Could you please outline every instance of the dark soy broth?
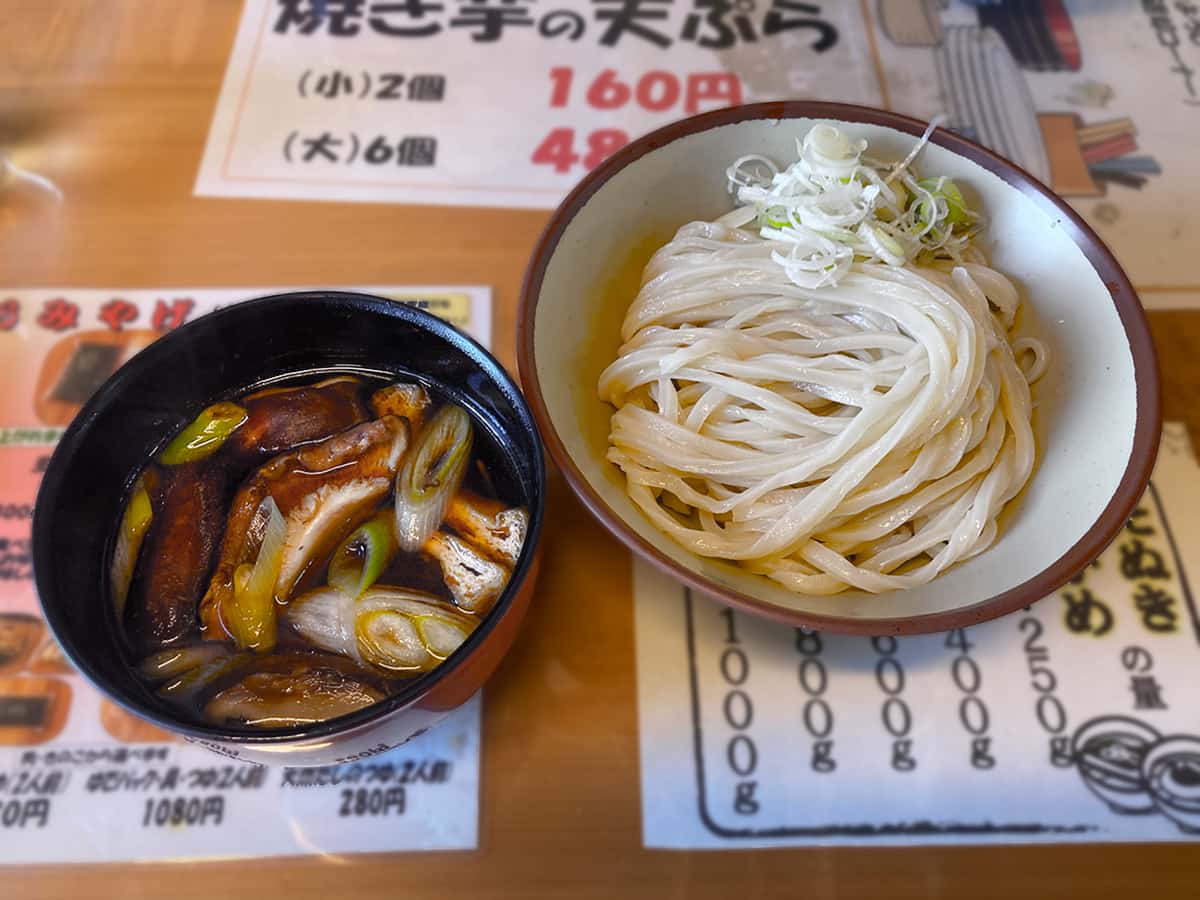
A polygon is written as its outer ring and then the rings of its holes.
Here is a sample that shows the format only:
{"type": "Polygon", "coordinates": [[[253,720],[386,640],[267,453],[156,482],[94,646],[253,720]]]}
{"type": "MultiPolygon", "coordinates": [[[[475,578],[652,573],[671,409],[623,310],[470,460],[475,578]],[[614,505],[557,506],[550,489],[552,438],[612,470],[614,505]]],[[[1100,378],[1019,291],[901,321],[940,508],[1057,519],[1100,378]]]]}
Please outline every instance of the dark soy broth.
{"type": "Polygon", "coordinates": [[[113,545],[110,587],[118,624],[149,688],[194,720],[262,728],[288,727],[343,715],[384,699],[439,664],[465,640],[497,600],[517,563],[528,522],[523,498],[509,461],[487,424],[435,388],[419,381],[359,373],[327,372],[273,382],[212,403],[155,455],[131,488],[113,545]]]}

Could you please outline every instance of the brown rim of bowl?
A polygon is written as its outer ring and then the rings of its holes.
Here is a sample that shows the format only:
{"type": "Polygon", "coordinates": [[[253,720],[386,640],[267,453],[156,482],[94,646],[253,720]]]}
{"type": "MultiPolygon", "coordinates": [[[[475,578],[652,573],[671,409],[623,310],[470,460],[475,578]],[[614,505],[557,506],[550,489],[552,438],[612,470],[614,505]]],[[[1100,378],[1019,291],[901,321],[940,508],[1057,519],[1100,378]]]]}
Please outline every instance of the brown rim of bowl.
{"type": "Polygon", "coordinates": [[[589,511],[629,548],[685,584],[736,608],[786,624],[834,632],[871,635],[930,633],[964,627],[1013,612],[1051,594],[1086,567],[1116,537],[1145,489],[1155,461],[1163,419],[1156,356],[1143,309],[1129,280],[1105,244],[1074,210],[1029,173],[980,145],[942,128],[935,129],[930,141],[979,165],[1021,192],[1043,210],[1059,217],[1062,225],[1108,288],[1128,340],[1134,365],[1137,412],[1132,449],[1120,483],[1096,522],[1053,564],[1016,587],[961,608],[937,613],[864,619],[789,610],[717,584],[672,560],[638,535],[594,491],[567,452],[545,406],[534,358],[534,336],[536,309],[546,267],[570,221],[611,177],[635,160],[682,137],[746,120],[808,118],[886,126],[919,138],[928,124],[894,112],[856,105],[812,101],[778,101],[727,108],[677,121],[635,140],[586,175],[554,212],[536,245],[521,288],[517,341],[518,366],[534,416],[553,460],[589,511]]]}

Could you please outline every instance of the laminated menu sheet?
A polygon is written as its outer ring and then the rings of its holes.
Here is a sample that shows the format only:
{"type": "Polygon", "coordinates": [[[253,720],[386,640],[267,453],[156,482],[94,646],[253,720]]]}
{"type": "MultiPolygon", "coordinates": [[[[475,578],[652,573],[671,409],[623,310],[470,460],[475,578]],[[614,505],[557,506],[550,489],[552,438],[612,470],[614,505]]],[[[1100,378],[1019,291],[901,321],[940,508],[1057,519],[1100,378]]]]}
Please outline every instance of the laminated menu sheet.
{"type": "Polygon", "coordinates": [[[876,94],[854,3],[756,0],[726,21],[717,5],[678,0],[538,0],[326,3],[316,0],[247,0],[195,185],[198,194],[514,207],[553,208],[583,174],[633,138],[676,119],[752,99],[750,79],[783,72],[791,89],[812,93],[820,82],[839,81],[847,99],[869,102],[876,94]]]}
{"type": "MultiPolygon", "coordinates": [[[[944,124],[1009,158],[1066,198],[1114,248],[1148,305],[1194,305],[1200,292],[1188,254],[1175,251],[1200,237],[1200,193],[1191,156],[1200,104],[1200,4],[1159,0],[1115,3],[966,0],[537,0],[447,0],[398,3],[382,0],[245,0],[195,185],[197,194],[552,209],[584,174],[638,135],[686,116],[747,101],[813,99],[879,106],[926,119],[942,114],[944,124]]],[[[723,179],[726,159],[696,177],[723,179]]]]}
{"type": "Polygon", "coordinates": [[[644,844],[650,847],[727,849],[812,844],[1010,843],[1193,840],[1200,832],[1200,614],[1187,573],[1200,570],[1200,471],[1182,424],[1168,424],[1151,484],[1118,538],[1084,573],[1054,595],[1004,618],[942,634],[871,638],[800,631],[731,610],[639,562],[634,571],[644,844]]]}
{"type": "MultiPolygon", "coordinates": [[[[7,390],[0,399],[0,863],[154,860],[475,848],[477,839],[481,701],[478,695],[434,729],[385,754],[353,764],[310,769],[270,768],[238,763],[177,740],[104,699],[63,658],[40,615],[32,578],[29,525],[40,476],[62,430],[94,390],[126,359],[162,333],[223,304],[289,289],[257,287],[220,289],[11,289],[0,292],[0,370],[7,390]]],[[[429,309],[486,345],[490,342],[490,290],[483,287],[353,287],[429,309]]]]}

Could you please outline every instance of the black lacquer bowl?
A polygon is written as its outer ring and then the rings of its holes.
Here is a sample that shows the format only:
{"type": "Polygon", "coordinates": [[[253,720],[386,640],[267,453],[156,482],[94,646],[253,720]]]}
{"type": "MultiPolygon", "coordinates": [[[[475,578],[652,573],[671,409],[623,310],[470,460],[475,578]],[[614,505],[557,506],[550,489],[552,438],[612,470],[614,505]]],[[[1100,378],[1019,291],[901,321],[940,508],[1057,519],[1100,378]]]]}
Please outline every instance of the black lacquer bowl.
{"type": "Polygon", "coordinates": [[[92,397],[66,431],[50,461],[40,489],[32,525],[36,584],[46,619],[69,659],[103,692],[131,712],[230,757],[292,765],[324,764],[360,758],[397,746],[470,698],[482,685],[512,644],[533,592],[545,489],[542,447],[524,399],[501,365],[484,349],[446,323],[409,305],[367,295],[326,290],[278,295],[227,306],[172,331],[121,367],[92,397]],[[531,520],[525,545],[505,592],[474,633],[446,661],[390,698],[345,717],[308,726],[267,732],[208,725],[186,720],[144,684],[114,619],[107,578],[117,523],[131,484],[148,460],[202,408],[215,400],[285,377],[338,371],[418,378],[471,411],[506,459],[531,520]]]}

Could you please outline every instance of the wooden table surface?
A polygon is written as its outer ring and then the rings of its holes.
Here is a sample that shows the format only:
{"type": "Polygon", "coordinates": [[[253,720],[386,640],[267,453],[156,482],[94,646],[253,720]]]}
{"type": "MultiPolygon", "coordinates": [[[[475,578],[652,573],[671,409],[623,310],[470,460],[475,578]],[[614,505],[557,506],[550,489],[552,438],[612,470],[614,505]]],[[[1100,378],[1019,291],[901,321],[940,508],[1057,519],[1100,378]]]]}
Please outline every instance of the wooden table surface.
{"type": "MultiPolygon", "coordinates": [[[[1054,897],[1197,896],[1200,853],[1188,844],[981,848],[813,849],[684,853],[642,849],[629,556],[586,515],[556,475],[552,480],[544,570],[533,610],[516,648],[486,690],[483,724],[481,823],[478,851],[192,864],[31,867],[0,872],[0,897],[256,897],[532,898],[537,897],[1054,897]]],[[[502,362],[513,369],[517,294],[525,260],[548,215],[537,211],[483,210],[467,216],[446,208],[196,198],[192,187],[240,9],[236,0],[5,0],[0,11],[0,146],[20,165],[54,180],[66,197],[57,217],[14,203],[0,206],[0,281],[7,286],[185,286],[444,283],[491,284],[495,300],[494,345],[502,362]]],[[[1200,437],[1200,311],[1152,313],[1165,379],[1166,415],[1188,422],[1194,440],[1200,437]]]]}

